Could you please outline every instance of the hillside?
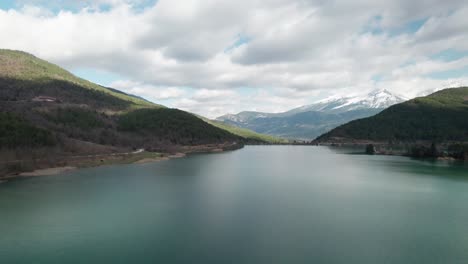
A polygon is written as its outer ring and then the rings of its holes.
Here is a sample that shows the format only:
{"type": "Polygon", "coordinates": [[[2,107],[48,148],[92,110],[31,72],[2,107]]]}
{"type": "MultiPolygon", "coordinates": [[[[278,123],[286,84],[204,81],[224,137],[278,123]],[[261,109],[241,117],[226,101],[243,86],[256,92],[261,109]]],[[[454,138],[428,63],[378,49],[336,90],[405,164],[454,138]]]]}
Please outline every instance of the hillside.
{"type": "Polygon", "coordinates": [[[152,103],[141,98],[112,89],[97,85],[77,77],[57,66],[20,51],[0,50],[0,155],[3,161],[34,158],[39,156],[62,157],[85,154],[127,152],[140,148],[171,152],[181,147],[212,144],[239,143],[265,143],[260,135],[225,127],[215,126],[192,114],[176,109],[171,109],[152,103]]]}
{"type": "Polygon", "coordinates": [[[378,90],[363,95],[342,97],[335,96],[321,100],[313,104],[300,107],[281,113],[269,113],[246,111],[235,114],[229,114],[217,118],[217,120],[226,124],[255,131],[262,134],[266,134],[284,138],[307,140],[311,140],[324,133],[338,126],[346,123],[352,120],[368,117],[376,114],[389,106],[403,101],[404,99],[385,90],[378,90]]]}
{"type": "Polygon", "coordinates": [[[118,129],[124,131],[138,133],[144,137],[153,140],[163,138],[173,144],[190,145],[198,145],[203,144],[218,143],[226,141],[232,141],[241,140],[239,137],[225,130],[213,126],[191,114],[177,109],[160,108],[158,109],[140,109],[121,115],[117,122],[118,129]]]}
{"type": "Polygon", "coordinates": [[[280,144],[285,144],[289,142],[287,139],[285,139],[278,137],[265,134],[258,133],[248,129],[238,127],[214,120],[205,120],[212,125],[227,131],[231,133],[242,137],[247,139],[249,141],[253,141],[253,143],[259,143],[280,144]]]}
{"type": "Polygon", "coordinates": [[[417,98],[393,106],[372,117],[356,120],[336,128],[316,139],[317,142],[349,142],[363,140],[386,142],[392,141],[403,142],[428,141],[440,142],[457,141],[468,142],[468,87],[446,89],[424,97],[417,98]]]}
{"type": "Polygon", "coordinates": [[[46,89],[52,89],[46,92],[57,94],[65,93],[64,89],[60,89],[60,85],[65,83],[76,88],[86,89],[94,95],[100,94],[102,98],[111,96],[115,98],[114,100],[119,99],[128,102],[128,105],[134,107],[162,107],[135,96],[129,95],[119,91],[101,86],[77,77],[56,65],[50,63],[25,52],[9,50],[0,50],[0,77],[2,80],[2,95],[1,100],[30,99],[31,96],[45,91],[43,86],[51,86],[46,89]],[[16,93],[7,93],[3,91],[5,86],[10,87],[12,82],[16,93]],[[24,90],[37,89],[36,91],[26,91],[24,90]],[[29,96],[25,94],[29,92],[29,96]]]}

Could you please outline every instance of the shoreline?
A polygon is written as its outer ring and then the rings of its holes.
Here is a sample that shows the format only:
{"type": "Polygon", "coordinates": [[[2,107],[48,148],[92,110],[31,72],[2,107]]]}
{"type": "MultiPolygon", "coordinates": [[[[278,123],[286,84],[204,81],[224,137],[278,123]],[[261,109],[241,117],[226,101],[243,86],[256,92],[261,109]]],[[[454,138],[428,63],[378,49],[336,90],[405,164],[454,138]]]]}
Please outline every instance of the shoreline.
{"type": "Polygon", "coordinates": [[[43,169],[39,169],[29,172],[23,172],[18,175],[20,177],[34,177],[51,175],[55,175],[66,172],[72,171],[78,169],[78,167],[68,166],[64,166],[66,167],[56,167],[43,169]]]}
{"type": "Polygon", "coordinates": [[[313,146],[322,146],[340,149],[358,149],[363,150],[359,153],[366,155],[392,156],[396,156],[427,160],[450,161],[456,161],[467,162],[468,160],[466,154],[460,153],[456,151],[450,151],[449,146],[452,144],[466,144],[466,142],[446,142],[435,145],[433,150],[431,150],[431,146],[432,142],[428,141],[406,142],[402,142],[394,144],[389,144],[384,142],[372,141],[363,141],[357,142],[320,142],[322,143],[315,142],[313,146]],[[366,148],[370,146],[373,150],[373,153],[368,153],[366,148]]]}
{"type": "Polygon", "coordinates": [[[59,163],[49,167],[45,166],[29,171],[20,171],[0,176],[0,184],[16,179],[34,177],[47,176],[51,176],[83,168],[96,167],[107,165],[130,164],[144,164],[180,158],[186,157],[187,155],[195,153],[218,153],[240,149],[245,146],[241,143],[234,143],[228,144],[212,144],[193,146],[182,146],[175,152],[169,152],[165,153],[141,151],[133,153],[126,153],[122,154],[116,153],[109,154],[103,157],[102,155],[97,155],[88,159],[81,160],[65,159],[61,162],[67,164],[63,166],[57,166],[59,163]]]}
{"type": "Polygon", "coordinates": [[[172,154],[164,156],[153,158],[144,158],[131,163],[128,164],[144,164],[151,163],[173,159],[182,158],[187,156],[187,154],[182,152],[180,152],[178,153],[172,154]]]}

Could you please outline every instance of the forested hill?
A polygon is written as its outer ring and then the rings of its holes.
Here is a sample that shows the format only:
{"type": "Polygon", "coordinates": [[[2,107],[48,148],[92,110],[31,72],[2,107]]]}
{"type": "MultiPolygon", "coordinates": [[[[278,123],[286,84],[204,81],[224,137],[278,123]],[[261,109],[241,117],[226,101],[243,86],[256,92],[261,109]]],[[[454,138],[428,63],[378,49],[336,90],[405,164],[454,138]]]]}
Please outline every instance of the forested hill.
{"type": "Polygon", "coordinates": [[[338,127],[323,135],[317,138],[315,142],[349,142],[363,140],[387,142],[391,141],[412,142],[420,140],[437,142],[452,141],[468,141],[468,87],[461,87],[442,90],[425,97],[416,98],[412,100],[392,106],[378,114],[371,117],[353,121],[338,127]]]}
{"type": "Polygon", "coordinates": [[[203,144],[218,144],[228,142],[265,142],[258,138],[251,138],[231,133],[229,126],[223,129],[212,125],[192,114],[176,109],[171,109],[152,103],[141,98],[112,89],[100,86],[80,78],[59,67],[24,52],[7,50],[0,50],[0,152],[22,149],[27,152],[27,148],[52,148],[58,152],[76,153],[124,150],[139,148],[169,149],[175,146],[191,146],[203,144]]]}

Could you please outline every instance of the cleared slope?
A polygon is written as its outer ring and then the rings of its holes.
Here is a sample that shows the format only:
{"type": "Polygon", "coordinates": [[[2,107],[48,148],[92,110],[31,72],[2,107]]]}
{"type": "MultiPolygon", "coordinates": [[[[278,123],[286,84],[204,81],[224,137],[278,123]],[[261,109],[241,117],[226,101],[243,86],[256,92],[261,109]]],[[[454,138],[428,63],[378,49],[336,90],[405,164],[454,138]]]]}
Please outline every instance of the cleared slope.
{"type": "Polygon", "coordinates": [[[30,54],[21,51],[17,51],[0,49],[0,78],[5,79],[12,79],[27,82],[33,82],[37,84],[47,85],[51,82],[59,83],[66,82],[80,87],[107,94],[125,101],[131,102],[132,106],[149,107],[162,107],[140,98],[98,85],[83,79],[75,76],[69,72],[58,66],[36,57],[30,54]]]}

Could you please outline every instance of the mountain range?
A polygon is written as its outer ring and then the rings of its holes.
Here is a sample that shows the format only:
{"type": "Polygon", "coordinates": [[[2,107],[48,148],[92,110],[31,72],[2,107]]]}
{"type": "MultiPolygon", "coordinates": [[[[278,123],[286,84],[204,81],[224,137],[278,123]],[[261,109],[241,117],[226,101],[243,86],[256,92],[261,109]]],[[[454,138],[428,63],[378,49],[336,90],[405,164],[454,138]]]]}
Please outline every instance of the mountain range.
{"type": "Polygon", "coordinates": [[[356,119],[368,117],[376,114],[388,107],[395,104],[403,102],[406,98],[396,95],[385,89],[377,90],[362,95],[350,96],[333,96],[316,102],[316,103],[304,106],[280,113],[268,113],[248,111],[220,116],[216,120],[235,126],[252,130],[257,132],[286,138],[306,140],[311,140],[324,133],[340,125],[356,119]]]}

